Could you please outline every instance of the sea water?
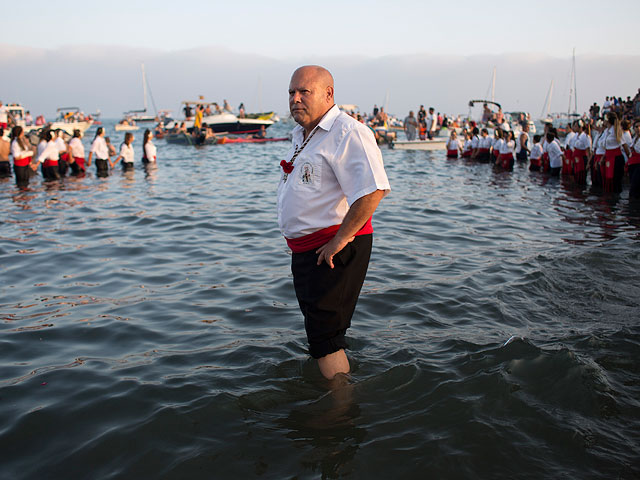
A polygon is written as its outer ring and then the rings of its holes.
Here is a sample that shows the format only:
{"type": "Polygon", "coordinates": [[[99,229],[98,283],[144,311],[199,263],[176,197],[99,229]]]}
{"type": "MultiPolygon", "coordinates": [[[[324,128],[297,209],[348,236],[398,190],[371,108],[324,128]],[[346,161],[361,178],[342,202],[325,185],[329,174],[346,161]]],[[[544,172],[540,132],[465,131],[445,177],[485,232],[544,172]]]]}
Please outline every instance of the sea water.
{"type": "MultiPolygon", "coordinates": [[[[17,189],[12,178],[0,184],[0,477],[13,479],[202,478],[637,478],[640,474],[640,212],[628,201],[626,189],[620,196],[599,196],[565,181],[530,172],[517,162],[513,172],[494,171],[490,165],[446,158],[444,152],[396,151],[382,147],[392,191],[374,215],[374,247],[369,270],[348,336],[352,375],[340,382],[326,382],[310,357],[289,270],[290,254],[276,226],[275,193],[288,143],[215,145],[199,148],[169,145],[158,139],[158,169],[145,170],[141,165],[141,130],[135,139],[136,170],[100,179],[92,166],[86,176],[46,184],[37,176],[26,191],[17,189]]],[[[287,135],[292,124],[277,124],[268,130],[271,136],[287,135]]],[[[117,147],[123,138],[107,121],[107,132],[117,147]]],[[[93,134],[91,129],[84,141],[87,151],[93,134]]]]}

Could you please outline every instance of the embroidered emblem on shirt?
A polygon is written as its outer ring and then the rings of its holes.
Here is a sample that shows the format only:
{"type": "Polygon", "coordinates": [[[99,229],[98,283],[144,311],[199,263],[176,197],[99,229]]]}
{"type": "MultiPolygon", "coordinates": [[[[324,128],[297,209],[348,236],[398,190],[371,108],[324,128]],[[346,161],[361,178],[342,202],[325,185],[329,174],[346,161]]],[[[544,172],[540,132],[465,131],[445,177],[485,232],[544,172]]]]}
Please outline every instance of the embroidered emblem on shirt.
{"type": "Polygon", "coordinates": [[[307,162],[302,165],[301,172],[301,182],[308,185],[313,184],[313,166],[309,163],[307,162]]]}

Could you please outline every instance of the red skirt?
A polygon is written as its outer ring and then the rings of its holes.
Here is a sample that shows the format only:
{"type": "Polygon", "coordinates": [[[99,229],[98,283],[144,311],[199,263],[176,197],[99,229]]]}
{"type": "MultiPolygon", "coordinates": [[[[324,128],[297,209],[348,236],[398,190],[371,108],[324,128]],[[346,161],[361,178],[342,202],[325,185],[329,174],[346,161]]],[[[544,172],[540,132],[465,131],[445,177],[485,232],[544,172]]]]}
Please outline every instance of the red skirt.
{"type": "Polygon", "coordinates": [[[622,152],[620,148],[616,148],[614,149],[607,149],[603,159],[601,169],[604,187],[605,192],[609,192],[613,191],[613,182],[615,171],[615,160],[617,156],[622,156],[622,152]]]}
{"type": "Polygon", "coordinates": [[[28,166],[30,162],[31,162],[33,157],[31,156],[27,157],[25,157],[18,159],[14,159],[14,165],[19,167],[23,167],[28,166]]]}
{"type": "Polygon", "coordinates": [[[585,169],[586,163],[585,158],[586,154],[586,150],[582,149],[575,149],[573,155],[574,163],[573,161],[574,171],[575,174],[581,174],[585,169]]]}
{"type": "Polygon", "coordinates": [[[468,150],[470,151],[465,151],[462,153],[462,157],[465,158],[471,157],[472,151],[468,150]]]}
{"type": "Polygon", "coordinates": [[[74,161],[78,166],[80,169],[84,171],[85,169],[85,158],[83,157],[73,157],[74,161]]]}
{"type": "Polygon", "coordinates": [[[514,160],[513,154],[511,153],[500,153],[498,159],[498,160],[501,164],[502,167],[506,169],[510,169],[511,165],[514,160]]]}
{"type": "Polygon", "coordinates": [[[572,173],[573,173],[573,161],[574,155],[573,151],[569,148],[568,147],[565,151],[565,159],[563,163],[562,170],[562,174],[564,175],[568,175],[572,173]]]}
{"type": "Polygon", "coordinates": [[[541,158],[530,158],[530,164],[539,168],[541,165],[541,158]]]}
{"type": "Polygon", "coordinates": [[[550,170],[550,162],[548,153],[543,153],[542,158],[542,162],[541,167],[542,165],[542,171],[546,172],[550,170]]]}
{"type": "Polygon", "coordinates": [[[457,158],[458,156],[458,150],[456,149],[452,150],[448,149],[447,152],[447,157],[452,158],[457,158]]]}

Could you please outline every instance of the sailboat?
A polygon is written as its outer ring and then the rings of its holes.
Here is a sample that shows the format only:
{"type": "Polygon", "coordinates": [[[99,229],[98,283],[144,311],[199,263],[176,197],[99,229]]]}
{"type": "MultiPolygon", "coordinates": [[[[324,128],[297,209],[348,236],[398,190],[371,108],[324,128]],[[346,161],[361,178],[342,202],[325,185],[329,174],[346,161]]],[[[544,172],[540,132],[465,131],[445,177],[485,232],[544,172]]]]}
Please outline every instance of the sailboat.
{"type": "Polygon", "coordinates": [[[140,110],[131,110],[127,112],[124,112],[125,117],[130,121],[137,122],[154,122],[157,117],[157,112],[153,98],[150,94],[147,81],[144,63],[141,64],[142,75],[143,95],[143,99],[144,109],[140,110]],[[147,101],[147,96],[151,96],[151,100],[154,107],[155,115],[151,115],[147,113],[148,108],[147,101]]]}
{"type": "Polygon", "coordinates": [[[542,123],[552,123],[552,118],[550,114],[550,109],[552,96],[553,92],[554,80],[552,79],[542,110],[540,117],[542,123]],[[544,113],[546,109],[546,114],[544,113]]]}

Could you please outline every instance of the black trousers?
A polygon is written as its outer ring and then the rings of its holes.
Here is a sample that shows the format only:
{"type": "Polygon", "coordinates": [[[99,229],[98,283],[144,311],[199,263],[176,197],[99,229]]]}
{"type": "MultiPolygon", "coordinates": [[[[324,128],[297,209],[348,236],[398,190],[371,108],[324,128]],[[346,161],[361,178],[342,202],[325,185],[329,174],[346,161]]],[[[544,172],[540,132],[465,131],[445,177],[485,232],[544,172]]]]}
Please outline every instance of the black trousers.
{"type": "Polygon", "coordinates": [[[299,305],[304,317],[305,327],[311,355],[317,359],[348,347],[345,338],[345,332],[350,326],[352,316],[366,275],[372,247],[372,234],[358,236],[333,258],[334,270],[324,262],[318,266],[317,261],[318,256],[314,249],[308,252],[292,254],[292,269],[295,290],[299,305]]]}
{"type": "Polygon", "coordinates": [[[14,165],[14,171],[16,179],[16,183],[18,187],[23,187],[27,186],[31,177],[35,175],[35,173],[30,166],[18,166],[14,165]]]}
{"type": "Polygon", "coordinates": [[[97,173],[98,178],[99,177],[105,177],[109,175],[109,167],[108,160],[104,159],[96,159],[95,161],[97,173]]]}
{"type": "Polygon", "coordinates": [[[630,181],[629,198],[632,199],[640,199],[640,164],[633,164],[628,167],[630,181]]]}

